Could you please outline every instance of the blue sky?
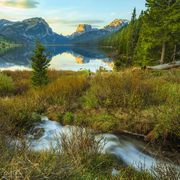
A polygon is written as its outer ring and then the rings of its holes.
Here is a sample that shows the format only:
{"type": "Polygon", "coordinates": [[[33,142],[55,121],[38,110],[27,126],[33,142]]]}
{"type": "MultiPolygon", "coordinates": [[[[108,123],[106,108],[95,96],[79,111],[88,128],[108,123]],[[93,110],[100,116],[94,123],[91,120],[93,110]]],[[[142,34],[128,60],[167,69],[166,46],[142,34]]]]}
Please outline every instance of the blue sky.
{"type": "Polygon", "coordinates": [[[137,13],[139,14],[141,10],[145,10],[145,0],[0,0],[0,19],[7,19],[15,21],[35,17],[41,17],[45,19],[53,29],[55,32],[64,34],[65,35],[70,34],[76,30],[76,26],[81,23],[91,24],[92,26],[100,28],[108,24],[113,20],[117,18],[124,19],[130,19],[134,7],[138,8],[137,9],[137,13]]]}

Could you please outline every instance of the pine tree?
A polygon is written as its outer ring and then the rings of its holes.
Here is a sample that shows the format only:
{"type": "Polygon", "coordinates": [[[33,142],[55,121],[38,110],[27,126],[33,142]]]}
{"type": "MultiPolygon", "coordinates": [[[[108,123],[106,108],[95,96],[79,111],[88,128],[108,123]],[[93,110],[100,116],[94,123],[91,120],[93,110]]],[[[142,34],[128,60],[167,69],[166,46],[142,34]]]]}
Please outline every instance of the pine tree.
{"type": "Polygon", "coordinates": [[[134,52],[136,45],[139,34],[139,30],[137,17],[136,12],[136,8],[134,8],[133,11],[132,16],[128,29],[128,33],[127,48],[127,56],[130,62],[128,63],[132,64],[133,62],[134,56],[134,52]]]}
{"type": "Polygon", "coordinates": [[[171,0],[169,3],[171,4],[168,9],[168,16],[166,16],[166,22],[168,29],[169,32],[172,32],[169,34],[170,38],[170,42],[172,43],[173,49],[171,55],[172,53],[171,59],[172,57],[172,62],[175,63],[177,54],[178,50],[179,52],[180,46],[180,0],[171,0]]]}
{"type": "Polygon", "coordinates": [[[147,1],[146,6],[147,6],[147,10],[145,14],[144,23],[144,27],[141,36],[145,36],[140,38],[144,41],[143,47],[146,47],[145,51],[146,51],[145,55],[148,55],[145,57],[151,59],[150,55],[151,57],[152,55],[152,59],[155,59],[157,57],[153,57],[153,53],[157,55],[156,51],[160,51],[160,64],[164,63],[166,55],[168,42],[169,43],[172,39],[171,35],[171,31],[169,27],[170,25],[167,19],[170,15],[170,11],[169,11],[176,1],[177,0],[145,0],[147,1]]]}
{"type": "Polygon", "coordinates": [[[131,21],[131,23],[134,23],[136,20],[136,8],[134,8],[133,11],[131,21]]]}
{"type": "Polygon", "coordinates": [[[47,70],[49,66],[50,59],[48,59],[47,55],[45,53],[45,48],[38,40],[36,43],[36,47],[34,51],[34,55],[31,58],[32,63],[33,75],[31,79],[32,79],[32,82],[34,86],[39,86],[46,85],[48,83],[48,79],[47,70]]]}

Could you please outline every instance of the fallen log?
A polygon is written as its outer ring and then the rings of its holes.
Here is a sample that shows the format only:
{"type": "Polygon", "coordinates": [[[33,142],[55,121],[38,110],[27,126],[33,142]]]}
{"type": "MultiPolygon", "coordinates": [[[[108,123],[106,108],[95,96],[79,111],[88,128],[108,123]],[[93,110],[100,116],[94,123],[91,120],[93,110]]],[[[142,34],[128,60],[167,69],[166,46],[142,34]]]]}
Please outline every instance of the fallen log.
{"type": "Polygon", "coordinates": [[[121,133],[132,136],[134,136],[145,139],[147,137],[145,135],[131,132],[126,130],[121,130],[121,133]]]}
{"type": "Polygon", "coordinates": [[[147,66],[146,69],[155,70],[166,70],[174,68],[176,68],[180,67],[180,61],[176,61],[175,63],[163,64],[155,66],[147,66]]]}

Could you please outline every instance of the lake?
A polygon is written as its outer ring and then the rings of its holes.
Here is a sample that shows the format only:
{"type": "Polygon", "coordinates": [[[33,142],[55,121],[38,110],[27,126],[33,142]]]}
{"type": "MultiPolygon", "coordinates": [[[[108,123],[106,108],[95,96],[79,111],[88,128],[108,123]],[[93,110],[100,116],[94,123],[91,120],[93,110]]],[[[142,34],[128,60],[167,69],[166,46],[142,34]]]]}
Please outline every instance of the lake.
{"type": "MultiPolygon", "coordinates": [[[[91,70],[89,71],[95,72],[101,67],[102,67],[107,70],[112,70],[113,66],[113,64],[112,59],[108,58],[107,54],[102,50],[97,47],[81,46],[73,46],[68,45],[70,46],[47,46],[46,49],[48,55],[51,60],[49,69],[60,70],[70,70],[74,71],[85,70],[91,70]]],[[[21,48],[16,48],[6,51],[0,51],[0,70],[29,70],[31,67],[31,62],[30,57],[32,56],[33,48],[34,47],[25,47],[21,48]]]]}

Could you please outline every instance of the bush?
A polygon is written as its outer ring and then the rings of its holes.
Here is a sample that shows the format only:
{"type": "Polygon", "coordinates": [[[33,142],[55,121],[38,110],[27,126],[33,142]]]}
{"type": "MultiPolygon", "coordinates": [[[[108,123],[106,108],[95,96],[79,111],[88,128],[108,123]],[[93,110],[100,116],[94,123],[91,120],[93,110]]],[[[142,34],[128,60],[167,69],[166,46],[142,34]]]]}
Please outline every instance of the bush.
{"type": "Polygon", "coordinates": [[[72,124],[74,120],[74,116],[72,112],[66,112],[64,116],[63,117],[63,122],[66,124],[72,124]]]}
{"type": "Polygon", "coordinates": [[[165,144],[167,140],[168,139],[172,138],[171,140],[173,141],[173,137],[174,138],[180,138],[180,107],[172,104],[168,106],[167,105],[165,106],[156,107],[154,111],[153,112],[153,117],[156,122],[155,126],[152,131],[148,134],[147,139],[151,140],[152,141],[159,140],[160,142],[165,144]]]}
{"type": "Polygon", "coordinates": [[[85,93],[87,94],[82,98],[82,103],[84,104],[84,108],[90,109],[93,108],[97,108],[98,106],[98,100],[94,94],[93,91],[89,91],[85,93]]]}
{"type": "Polygon", "coordinates": [[[10,134],[13,133],[19,133],[17,134],[23,133],[33,125],[33,123],[40,120],[40,119],[37,115],[38,112],[37,111],[39,107],[39,103],[35,97],[31,96],[25,97],[27,98],[16,96],[18,97],[14,97],[6,99],[0,99],[0,115],[2,124],[9,124],[8,130],[10,134]]]}
{"type": "Polygon", "coordinates": [[[90,89],[89,90],[84,98],[84,100],[85,106],[92,107],[98,107],[115,108],[119,107],[128,108],[126,107],[133,108],[140,108],[151,105],[153,103],[155,103],[156,99],[154,99],[154,97],[155,87],[153,83],[144,81],[144,75],[142,72],[138,72],[126,71],[122,73],[121,73],[98,75],[92,80],[90,89]]]}
{"type": "Polygon", "coordinates": [[[14,86],[12,78],[2,73],[0,73],[0,96],[4,96],[8,95],[13,92],[14,88],[14,86]]]}

